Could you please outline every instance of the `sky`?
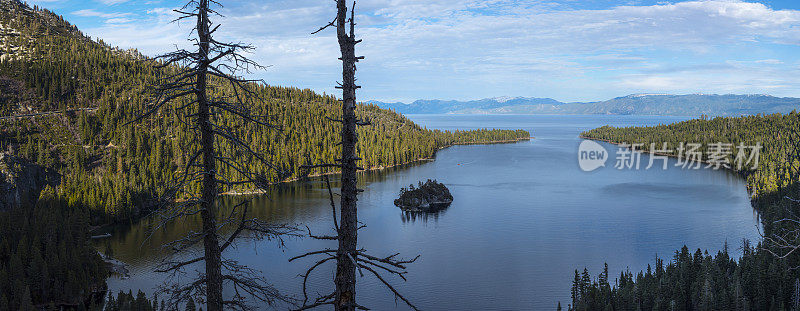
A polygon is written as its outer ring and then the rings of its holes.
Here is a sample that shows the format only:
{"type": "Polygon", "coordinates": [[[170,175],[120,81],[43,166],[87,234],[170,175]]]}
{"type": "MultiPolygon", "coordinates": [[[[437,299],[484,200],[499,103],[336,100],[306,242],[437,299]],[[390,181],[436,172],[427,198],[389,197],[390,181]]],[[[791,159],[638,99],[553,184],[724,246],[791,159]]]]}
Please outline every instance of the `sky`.
{"type": "MultiPolygon", "coordinates": [[[[751,1],[725,0],[689,1],[509,0],[358,0],[356,9],[357,35],[364,42],[357,46],[357,53],[366,57],[358,66],[359,100],[401,101],[407,103],[417,99],[445,99],[466,100],[505,96],[547,97],[566,102],[604,100],[624,95],[644,93],[768,94],[776,96],[800,97],[800,0],[751,1]]],[[[335,83],[341,79],[340,55],[333,28],[316,35],[310,34],[335,17],[335,3],[331,0],[222,0],[221,15],[211,21],[222,24],[216,38],[221,41],[250,43],[257,48],[251,56],[267,69],[249,74],[272,85],[291,86],[336,94],[335,83]]],[[[171,23],[183,1],[163,0],[27,0],[62,15],[86,34],[122,48],[136,48],[146,55],[154,56],[187,44],[191,22],[171,23]]]]}

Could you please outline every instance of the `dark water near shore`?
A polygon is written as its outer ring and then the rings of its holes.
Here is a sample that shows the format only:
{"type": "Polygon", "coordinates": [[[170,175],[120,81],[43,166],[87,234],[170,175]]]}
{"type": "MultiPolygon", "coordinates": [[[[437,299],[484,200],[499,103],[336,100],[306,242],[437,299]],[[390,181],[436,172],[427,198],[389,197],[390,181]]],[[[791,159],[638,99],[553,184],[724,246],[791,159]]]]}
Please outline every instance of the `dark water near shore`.
{"type": "MultiPolygon", "coordinates": [[[[606,167],[590,172],[581,172],[576,161],[580,131],[605,125],[628,126],[677,122],[685,118],[633,116],[512,116],[411,115],[411,119],[426,127],[444,129],[500,128],[529,130],[537,139],[510,144],[458,146],[439,151],[436,161],[363,174],[361,187],[366,189],[359,199],[359,219],[368,226],[360,232],[360,244],[376,256],[399,252],[408,258],[420,254],[420,259],[409,267],[408,282],[391,278],[403,294],[425,310],[553,310],[559,300],[566,309],[574,269],[588,267],[594,277],[608,261],[612,278],[627,268],[638,272],[658,255],[669,260],[682,245],[717,252],[727,239],[734,254],[742,238],[757,239],[757,219],[749,203],[743,179],[726,171],[668,169],[614,170],[613,146],[604,144],[613,154],[606,167]],[[440,214],[424,216],[404,214],[392,204],[402,186],[432,177],[446,184],[455,198],[453,204],[440,214]]],[[[164,228],[145,241],[151,221],[144,220],[134,226],[117,229],[109,239],[97,243],[100,250],[110,246],[116,257],[130,265],[131,279],[109,278],[111,291],[142,289],[149,294],[166,276],[151,272],[160,259],[158,244],[177,238],[194,224],[191,220],[164,228]]],[[[319,235],[332,228],[327,192],[318,180],[276,186],[268,197],[254,197],[253,215],[268,221],[307,224],[319,235]]],[[[275,241],[248,242],[224,254],[261,271],[277,288],[289,293],[300,293],[301,279],[296,277],[315,261],[287,262],[290,257],[334,244],[306,239],[288,239],[284,249],[279,249],[275,241]]],[[[358,302],[375,310],[407,309],[372,277],[359,278],[358,302]]],[[[312,284],[315,292],[328,292],[333,278],[333,265],[316,273],[312,284]]],[[[226,198],[229,206],[241,198],[226,198]]]]}

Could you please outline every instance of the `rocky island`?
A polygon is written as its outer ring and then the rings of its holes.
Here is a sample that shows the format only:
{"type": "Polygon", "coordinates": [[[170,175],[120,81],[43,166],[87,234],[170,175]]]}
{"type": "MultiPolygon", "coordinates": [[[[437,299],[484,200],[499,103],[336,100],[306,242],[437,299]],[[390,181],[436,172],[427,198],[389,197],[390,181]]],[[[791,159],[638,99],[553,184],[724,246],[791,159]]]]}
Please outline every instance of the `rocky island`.
{"type": "Polygon", "coordinates": [[[429,179],[425,183],[419,182],[416,188],[413,184],[406,188],[402,188],[400,192],[400,197],[394,201],[394,204],[405,211],[420,212],[435,212],[443,209],[449,206],[453,202],[453,197],[448,189],[445,185],[434,180],[429,179]]]}

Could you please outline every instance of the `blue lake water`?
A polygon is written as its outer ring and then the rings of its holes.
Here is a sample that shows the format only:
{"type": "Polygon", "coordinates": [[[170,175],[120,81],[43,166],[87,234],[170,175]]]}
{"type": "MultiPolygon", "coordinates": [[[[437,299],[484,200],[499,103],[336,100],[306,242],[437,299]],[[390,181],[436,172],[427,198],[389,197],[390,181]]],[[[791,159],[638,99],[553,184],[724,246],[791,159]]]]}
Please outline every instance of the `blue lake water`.
{"type": "MultiPolygon", "coordinates": [[[[685,245],[717,252],[727,240],[734,255],[743,238],[758,240],[757,217],[751,207],[744,180],[726,171],[680,169],[670,164],[668,169],[617,170],[613,166],[615,146],[603,144],[612,156],[607,165],[589,173],[578,169],[577,153],[581,131],[605,125],[624,126],[654,125],[686,120],[678,117],[626,116],[438,115],[409,115],[412,120],[428,128],[447,129],[501,128],[530,130],[535,139],[511,144],[456,146],[439,151],[435,161],[362,175],[362,188],[367,189],[359,198],[359,219],[368,226],[359,233],[359,244],[377,256],[399,252],[406,257],[420,256],[419,261],[409,266],[408,281],[392,278],[400,291],[423,310],[554,310],[560,300],[564,309],[570,301],[570,288],[574,270],[587,267],[595,278],[607,261],[612,281],[623,269],[642,270],[658,256],[670,260],[674,251],[685,245]],[[392,204],[401,187],[430,178],[447,184],[455,199],[450,207],[437,215],[406,215],[392,204]]],[[[142,289],[150,294],[166,277],[152,272],[160,258],[158,245],[184,234],[191,221],[164,228],[145,241],[151,221],[144,220],[135,225],[116,229],[112,238],[98,243],[101,250],[108,245],[119,259],[129,264],[132,272],[129,279],[110,278],[111,290],[142,289]]],[[[253,198],[253,214],[265,220],[309,225],[316,233],[323,234],[332,227],[327,192],[318,180],[276,186],[268,197],[253,198]]],[[[261,271],[277,288],[298,295],[302,280],[296,276],[315,261],[287,262],[290,257],[333,244],[295,237],[286,241],[286,247],[279,250],[275,241],[248,242],[224,254],[261,271]]],[[[358,280],[358,302],[375,310],[408,309],[369,275],[358,280]]],[[[333,265],[316,272],[312,284],[315,291],[326,292],[332,287],[333,265]]],[[[642,155],[643,167],[648,163],[648,156],[642,155]]]]}

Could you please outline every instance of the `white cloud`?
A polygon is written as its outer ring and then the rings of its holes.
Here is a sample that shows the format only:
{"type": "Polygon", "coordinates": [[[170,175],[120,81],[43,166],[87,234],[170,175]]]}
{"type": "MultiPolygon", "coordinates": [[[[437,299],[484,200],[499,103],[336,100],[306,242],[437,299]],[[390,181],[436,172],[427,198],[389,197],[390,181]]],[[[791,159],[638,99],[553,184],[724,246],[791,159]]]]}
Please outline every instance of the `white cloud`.
{"type": "Polygon", "coordinates": [[[106,13],[97,11],[93,9],[83,9],[76,11],[72,12],[73,15],[85,17],[96,17],[104,19],[105,23],[112,24],[120,24],[129,23],[135,21],[130,13],[106,13]]]}
{"type": "MultiPolygon", "coordinates": [[[[87,34],[102,39],[109,44],[126,48],[136,48],[147,55],[154,56],[161,54],[173,48],[177,45],[183,47],[188,46],[187,42],[188,32],[191,27],[188,23],[171,22],[178,16],[172,9],[168,8],[154,8],[146,11],[147,19],[139,20],[135,23],[112,23],[113,18],[124,18],[129,15],[118,16],[99,13],[100,17],[108,19],[104,25],[86,30],[87,34]]],[[[94,10],[81,10],[84,15],[95,14],[94,10]]]]}
{"type": "Polygon", "coordinates": [[[776,59],[763,59],[761,60],[756,60],[755,62],[757,63],[775,65],[779,65],[784,64],[784,62],[776,59]]]}
{"type": "MultiPolygon", "coordinates": [[[[798,84],[786,82],[795,71],[778,66],[787,59],[768,54],[750,60],[751,71],[727,68],[735,66],[720,57],[738,58],[733,51],[744,51],[753,46],[782,45],[795,50],[800,43],[800,11],[772,9],[760,3],[722,0],[692,1],[645,6],[623,6],[600,10],[572,9],[573,3],[562,4],[540,1],[487,0],[364,0],[358,2],[359,37],[365,39],[357,50],[368,58],[359,67],[359,75],[366,84],[362,92],[368,98],[407,100],[420,97],[469,98],[498,95],[551,96],[566,100],[590,99],[643,88],[653,91],[681,90],[703,92],[731,89],[739,82],[741,91],[771,88],[776,92],[800,94],[798,84]],[[777,67],[767,71],[759,70],[764,66],[777,67]],[[736,79],[722,76],[736,73],[736,79]]],[[[279,0],[264,2],[240,2],[222,10],[225,17],[219,35],[229,40],[254,43],[257,48],[256,59],[272,67],[263,77],[275,83],[286,83],[330,92],[338,71],[336,58],[338,50],[332,31],[312,37],[311,32],[331,20],[335,11],[330,1],[300,0],[279,0]]],[[[152,55],[184,42],[190,28],[168,23],[173,17],[168,9],[150,9],[147,21],[134,24],[104,26],[86,31],[122,47],[137,47],[152,55]]],[[[108,20],[125,17],[97,16],[108,20]]]]}
{"type": "Polygon", "coordinates": [[[133,22],[135,20],[128,18],[110,18],[106,20],[106,23],[113,24],[120,24],[133,22]]]}
{"type": "Polygon", "coordinates": [[[96,0],[99,2],[106,5],[115,5],[127,2],[130,0],[96,0]]]}
{"type": "Polygon", "coordinates": [[[633,93],[655,90],[676,93],[692,93],[696,92],[719,93],[749,93],[797,96],[797,91],[800,87],[800,82],[790,77],[800,75],[800,67],[762,66],[762,62],[756,61],[728,61],[726,66],[699,66],[693,69],[671,72],[670,71],[622,75],[615,82],[617,88],[629,90],[633,93]],[[787,89],[791,93],[786,93],[787,89]]]}

